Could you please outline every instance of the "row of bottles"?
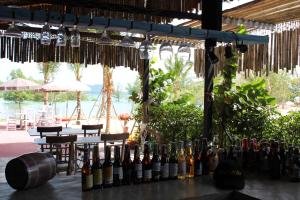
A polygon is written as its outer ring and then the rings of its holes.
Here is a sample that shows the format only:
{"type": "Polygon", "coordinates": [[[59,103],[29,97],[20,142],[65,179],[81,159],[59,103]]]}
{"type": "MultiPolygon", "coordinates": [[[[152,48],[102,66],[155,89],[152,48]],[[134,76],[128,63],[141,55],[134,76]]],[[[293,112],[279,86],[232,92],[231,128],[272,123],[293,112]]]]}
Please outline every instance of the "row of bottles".
{"type": "Polygon", "coordinates": [[[121,162],[120,152],[120,148],[117,146],[114,147],[114,162],[111,161],[111,151],[110,147],[106,147],[105,152],[105,161],[101,166],[99,155],[99,150],[97,146],[94,147],[93,154],[93,162],[91,167],[88,157],[88,152],[85,153],[84,160],[84,164],[82,168],[82,190],[85,191],[107,187],[142,183],[148,183],[154,181],[173,179],[179,179],[192,178],[195,176],[205,175],[209,174],[209,162],[210,160],[208,152],[207,140],[203,138],[201,148],[200,150],[200,141],[196,139],[193,146],[191,142],[187,142],[185,146],[181,141],[178,146],[176,142],[170,143],[170,153],[168,146],[164,144],[161,147],[161,153],[159,153],[159,148],[158,144],[154,144],[152,158],[150,156],[150,148],[148,144],[145,144],[144,149],[144,155],[141,161],[139,147],[137,144],[134,149],[134,157],[131,161],[129,145],[125,145],[125,151],[124,160],[121,162]]]}
{"type": "Polygon", "coordinates": [[[267,141],[266,140],[262,141],[258,144],[255,138],[249,141],[247,138],[243,138],[241,146],[239,142],[235,145],[231,146],[228,152],[224,151],[222,153],[223,155],[227,155],[227,159],[236,160],[242,167],[246,172],[250,173],[254,173],[267,174],[273,179],[278,179],[281,177],[287,177],[294,181],[300,181],[300,159],[299,148],[295,148],[290,144],[287,149],[285,143],[273,140],[267,141]]]}

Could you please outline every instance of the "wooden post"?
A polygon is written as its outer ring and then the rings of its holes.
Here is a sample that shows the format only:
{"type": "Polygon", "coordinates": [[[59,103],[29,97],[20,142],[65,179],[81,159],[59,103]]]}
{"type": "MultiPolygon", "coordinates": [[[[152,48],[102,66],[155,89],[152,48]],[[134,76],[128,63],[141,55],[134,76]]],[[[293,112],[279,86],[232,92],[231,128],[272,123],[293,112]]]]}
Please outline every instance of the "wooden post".
{"type": "MultiPolygon", "coordinates": [[[[213,51],[216,44],[216,41],[209,38],[205,40],[205,68],[204,103],[204,128],[203,137],[208,138],[210,141],[212,138],[212,121],[213,103],[212,98],[213,86],[213,82],[214,70],[213,65],[209,57],[208,53],[213,51]]],[[[202,3],[202,29],[212,30],[216,30],[220,31],[222,26],[222,0],[203,0],[202,3]]]]}

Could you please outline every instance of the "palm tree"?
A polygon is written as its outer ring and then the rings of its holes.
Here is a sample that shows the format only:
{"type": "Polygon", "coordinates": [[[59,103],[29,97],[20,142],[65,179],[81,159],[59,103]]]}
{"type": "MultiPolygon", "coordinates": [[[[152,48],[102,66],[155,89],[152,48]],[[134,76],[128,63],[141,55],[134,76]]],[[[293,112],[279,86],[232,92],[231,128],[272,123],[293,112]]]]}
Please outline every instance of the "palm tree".
{"type": "Polygon", "coordinates": [[[184,87],[187,80],[187,77],[188,73],[192,66],[192,62],[188,61],[185,61],[179,57],[175,54],[176,55],[166,60],[165,65],[166,70],[173,75],[175,80],[174,82],[173,89],[174,99],[178,99],[180,95],[180,89],[182,89],[184,87]]]}
{"type": "Polygon", "coordinates": [[[107,66],[104,66],[103,69],[103,92],[102,103],[105,102],[106,102],[106,105],[102,104],[103,105],[106,107],[106,126],[105,133],[109,133],[110,132],[110,128],[111,112],[112,101],[113,89],[114,91],[113,85],[112,74],[113,70],[107,66]],[[106,101],[104,99],[106,96],[106,101]]]}
{"type": "MultiPolygon", "coordinates": [[[[71,68],[74,73],[75,77],[77,81],[81,81],[82,75],[82,67],[84,66],[79,63],[76,63],[71,65],[71,68]]],[[[76,91],[76,95],[77,107],[76,105],[77,111],[77,120],[78,122],[81,118],[81,93],[79,90],[77,93],[76,91]]]]}
{"type": "MultiPolygon", "coordinates": [[[[46,62],[48,63],[43,63],[39,65],[39,70],[40,68],[41,73],[43,73],[44,83],[45,84],[49,83],[50,79],[53,78],[53,77],[58,70],[58,63],[52,62],[46,62]]],[[[49,96],[48,92],[44,92],[44,105],[48,105],[48,102],[49,96]]]]}

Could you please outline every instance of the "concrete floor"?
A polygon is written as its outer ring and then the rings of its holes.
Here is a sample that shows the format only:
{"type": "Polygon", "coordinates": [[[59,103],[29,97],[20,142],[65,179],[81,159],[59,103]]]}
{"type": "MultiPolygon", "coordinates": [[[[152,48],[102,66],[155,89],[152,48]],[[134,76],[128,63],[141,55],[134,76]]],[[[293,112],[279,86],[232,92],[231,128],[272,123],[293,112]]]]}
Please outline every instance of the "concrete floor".
{"type": "MultiPolygon", "coordinates": [[[[102,190],[82,193],[81,190],[81,181],[80,174],[73,176],[58,175],[43,186],[25,191],[15,191],[6,183],[0,183],[0,199],[21,200],[59,200],[61,199],[66,200],[83,199],[90,200],[103,199],[107,200],[111,199],[116,200],[122,199],[123,200],[160,200],[174,200],[195,197],[201,197],[198,199],[202,200],[201,196],[217,193],[224,193],[224,197],[228,191],[216,189],[213,184],[213,179],[209,176],[201,177],[182,181],[178,180],[173,180],[154,183],[107,188],[102,190]]],[[[272,181],[265,178],[260,180],[251,178],[253,179],[247,179],[245,188],[239,192],[261,199],[268,200],[300,200],[300,183],[293,183],[286,181],[272,181]]],[[[197,198],[192,198],[196,200],[197,198]]]]}

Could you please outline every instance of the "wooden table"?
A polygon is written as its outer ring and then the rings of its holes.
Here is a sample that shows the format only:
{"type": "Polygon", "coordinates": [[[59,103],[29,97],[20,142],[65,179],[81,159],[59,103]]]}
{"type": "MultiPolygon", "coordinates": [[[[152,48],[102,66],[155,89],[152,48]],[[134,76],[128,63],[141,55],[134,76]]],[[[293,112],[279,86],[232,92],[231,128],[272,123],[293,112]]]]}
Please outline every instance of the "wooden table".
{"type": "MultiPolygon", "coordinates": [[[[63,127],[61,132],[59,132],[59,135],[83,135],[84,133],[85,132],[81,129],[77,128],[65,128],[63,127]]],[[[26,131],[28,132],[30,136],[39,136],[40,138],[40,134],[39,131],[38,133],[36,128],[31,128],[26,131]]],[[[57,136],[57,132],[46,132],[48,133],[43,133],[43,136],[57,136]]],[[[87,130],[87,134],[96,134],[99,132],[96,130],[87,130]]]]}

